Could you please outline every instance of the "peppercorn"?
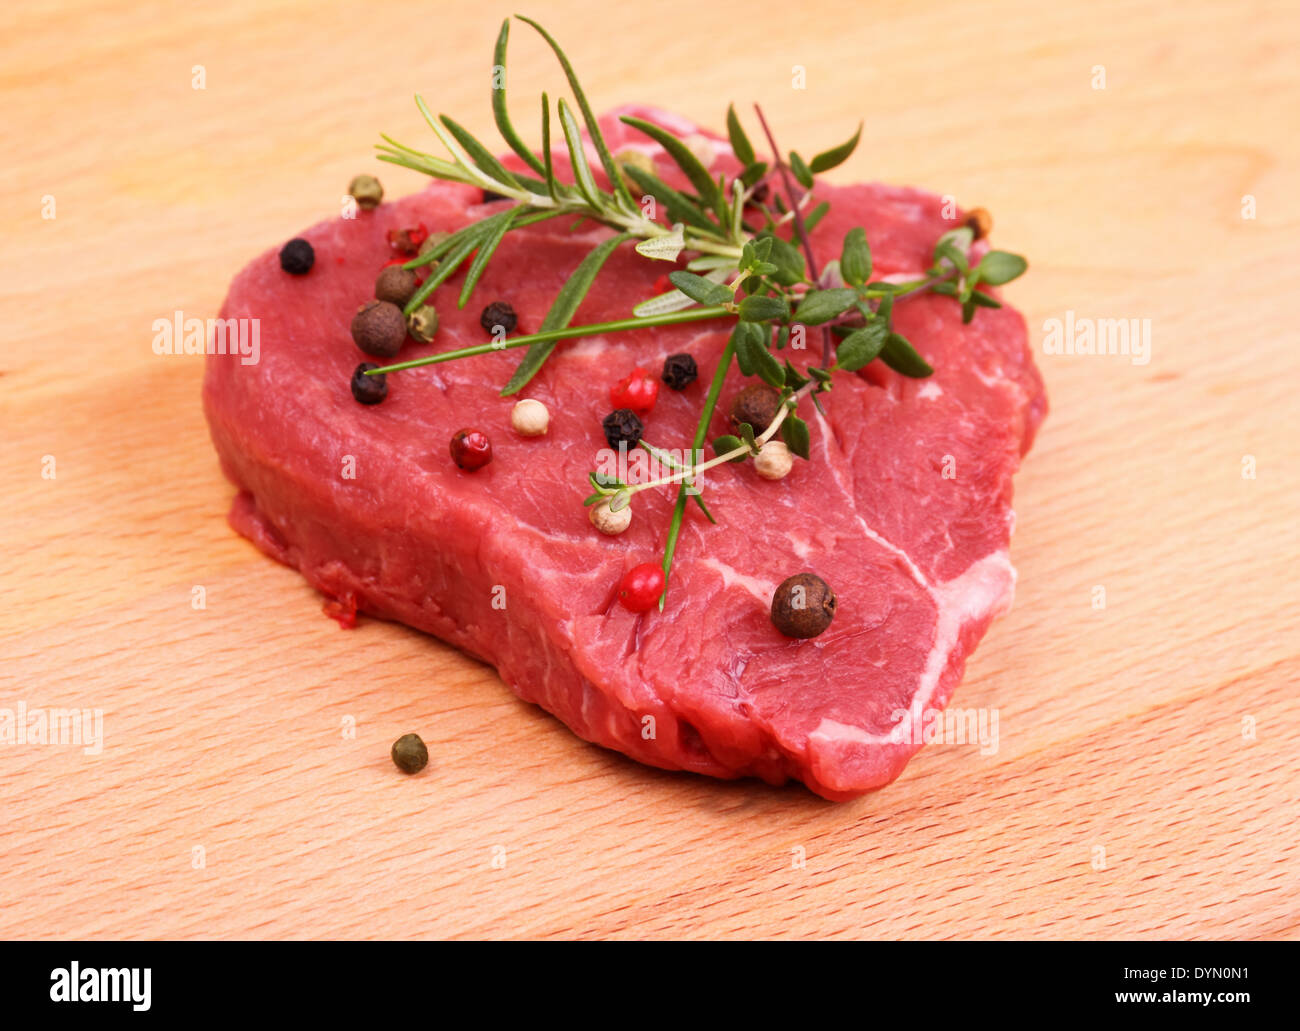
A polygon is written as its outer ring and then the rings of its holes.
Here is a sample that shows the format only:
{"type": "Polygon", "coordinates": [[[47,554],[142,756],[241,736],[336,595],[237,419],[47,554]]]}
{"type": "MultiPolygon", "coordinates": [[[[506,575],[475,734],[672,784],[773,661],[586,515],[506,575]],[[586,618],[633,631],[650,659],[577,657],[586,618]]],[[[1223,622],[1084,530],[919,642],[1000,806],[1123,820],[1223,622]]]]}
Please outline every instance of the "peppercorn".
{"type": "Polygon", "coordinates": [[[767,480],[779,480],[788,475],[793,466],[792,454],[784,441],[770,440],[763,444],[755,460],[755,468],[759,476],[767,480]]]}
{"type": "Polygon", "coordinates": [[[383,193],[383,187],[377,178],[366,173],[352,178],[348,188],[349,195],[354,198],[359,206],[366,210],[372,210],[382,201],[383,193]]]}
{"type": "Polygon", "coordinates": [[[400,265],[389,265],[382,270],[376,281],[374,291],[376,299],[390,302],[403,307],[415,293],[418,283],[415,272],[400,265]]]}
{"type": "Polygon", "coordinates": [[[632,147],[627,147],[617,152],[614,156],[614,160],[620,167],[631,166],[644,173],[655,175],[655,167],[654,160],[645,152],[632,147]]]}
{"type": "Polygon", "coordinates": [[[371,405],[379,403],[385,400],[388,391],[385,374],[366,375],[367,371],[380,367],[374,363],[364,362],[358,365],[351,378],[351,391],[355,400],[363,404],[371,405]]]}
{"type": "Polygon", "coordinates": [[[499,325],[507,333],[513,332],[517,325],[517,316],[511,305],[502,301],[494,301],[483,309],[480,319],[480,323],[484,330],[492,334],[499,325]]]}
{"type": "Polygon", "coordinates": [[[752,191],[750,196],[753,203],[762,204],[766,202],[769,196],[769,184],[764,181],[757,184],[752,191]]]}
{"type": "Polygon", "coordinates": [[[964,224],[972,230],[974,240],[981,240],[988,236],[992,228],[992,216],[985,208],[975,208],[968,212],[964,224]]]}
{"type": "Polygon", "coordinates": [[[408,774],[415,774],[425,768],[428,762],[428,751],[426,745],[418,735],[413,733],[408,733],[398,738],[394,743],[391,749],[392,760],[399,769],[408,774]]]}
{"type": "Polygon", "coordinates": [[[294,238],[286,243],[282,248],[279,254],[280,265],[283,271],[293,275],[306,275],[313,267],[315,258],[314,249],[309,242],[301,238],[294,238]]]}
{"type": "MultiPolygon", "coordinates": [[[[442,243],[452,235],[446,232],[434,232],[429,234],[420,246],[418,253],[421,257],[430,250],[442,243]]],[[[436,262],[427,267],[431,271],[438,266],[436,262]]]]}
{"type": "Polygon", "coordinates": [[[824,580],[814,574],[805,572],[789,577],[778,586],[771,604],[771,619],[776,628],[787,637],[806,639],[817,636],[828,628],[836,612],[836,595],[824,580]]]}
{"type": "Polygon", "coordinates": [[[672,389],[680,391],[698,378],[698,370],[695,360],[690,354],[681,353],[668,356],[665,360],[661,380],[672,389]]]}
{"type": "Polygon", "coordinates": [[[637,367],[612,388],[610,394],[610,404],[616,408],[627,408],[640,415],[644,415],[654,407],[659,391],[659,383],[645,368],[637,367]]]}
{"type": "Polygon", "coordinates": [[[388,301],[371,301],[361,306],[351,322],[351,334],[358,347],[367,354],[386,358],[396,356],[406,338],[407,332],[406,320],[398,306],[388,301]]]}
{"type": "Polygon", "coordinates": [[[595,528],[603,534],[612,536],[620,534],[626,530],[630,524],[632,516],[630,504],[616,511],[611,509],[611,498],[606,498],[601,501],[590,506],[588,514],[589,520],[595,528]]]}
{"type": "Polygon", "coordinates": [[[496,192],[485,189],[481,192],[483,193],[482,203],[491,203],[497,201],[509,199],[506,196],[496,192]]]}
{"type": "Polygon", "coordinates": [[[617,409],[603,418],[602,425],[605,436],[610,448],[618,450],[621,444],[625,444],[629,449],[635,447],[644,432],[644,425],[634,412],[628,409],[617,409]]]}
{"type": "Polygon", "coordinates": [[[545,405],[536,399],[522,399],[514,405],[511,414],[511,422],[514,429],[522,436],[531,437],[546,435],[549,422],[549,414],[545,405]]]}
{"type": "Polygon", "coordinates": [[[469,472],[482,468],[492,460],[492,446],[487,435],[478,430],[466,428],[459,431],[453,436],[450,445],[451,456],[458,467],[469,472]]]}
{"type": "Polygon", "coordinates": [[[781,401],[780,391],[766,384],[753,384],[743,389],[733,401],[730,412],[730,420],[734,428],[739,429],[741,424],[748,423],[757,435],[766,429],[776,417],[780,409],[781,401]]]}
{"type": "Polygon", "coordinates": [[[423,223],[419,223],[418,226],[387,230],[387,238],[391,248],[396,252],[407,255],[415,255],[428,236],[428,231],[423,223]]]}
{"type": "Polygon", "coordinates": [[[646,612],[655,605],[664,592],[665,578],[662,567],[656,563],[644,563],[630,569],[621,580],[618,595],[619,602],[631,612],[646,612]]]}
{"type": "Polygon", "coordinates": [[[412,337],[422,343],[427,343],[432,340],[437,331],[439,323],[438,313],[432,305],[424,304],[411,313],[407,320],[408,329],[412,337]]]}

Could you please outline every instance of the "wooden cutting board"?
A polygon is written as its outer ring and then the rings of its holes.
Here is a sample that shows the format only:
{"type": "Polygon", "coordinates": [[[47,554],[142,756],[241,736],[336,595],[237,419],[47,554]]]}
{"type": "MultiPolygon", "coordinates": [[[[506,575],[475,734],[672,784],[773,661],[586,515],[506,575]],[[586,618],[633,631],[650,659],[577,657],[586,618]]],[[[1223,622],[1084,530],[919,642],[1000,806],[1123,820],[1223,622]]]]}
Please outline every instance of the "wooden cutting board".
{"type": "MultiPolygon", "coordinates": [[[[437,148],[410,100],[415,91],[487,135],[491,47],[507,4],[241,3],[205,6],[162,3],[6,5],[0,15],[5,201],[0,211],[3,603],[0,607],[0,713],[71,707],[102,712],[102,745],[0,743],[0,935],[28,937],[733,936],[1296,937],[1299,781],[1300,336],[1295,327],[1300,19],[1293,4],[1040,3],[743,5],[644,4],[599,26],[588,3],[549,3],[532,8],[567,47],[597,107],[646,100],[720,128],[727,102],[761,101],[784,142],[809,153],[844,139],[865,116],[864,145],[836,177],[914,183],[993,211],[997,244],[1030,255],[1033,270],[1008,295],[1026,314],[1053,408],[1017,482],[1019,598],[973,657],[955,704],[999,713],[998,749],[933,744],[888,789],[850,804],[828,804],[803,791],[658,773],[580,741],[547,714],[514,699],[491,670],[408,628],[369,621],[346,633],[321,614],[321,598],[226,527],[229,499],[199,408],[202,359],[152,353],[153,319],[215,313],[231,276],[259,251],[334,213],[353,173],[380,172],[391,196],[418,189],[420,179],[372,160],[379,131],[437,148]],[[1052,319],[1149,319],[1150,356],[1040,353],[1052,319]],[[388,745],[407,730],[424,735],[433,761],[418,778],[394,770],[388,745]]],[[[511,85],[519,125],[532,126],[530,98],[563,82],[542,44],[520,25],[513,35],[511,85]]]]}

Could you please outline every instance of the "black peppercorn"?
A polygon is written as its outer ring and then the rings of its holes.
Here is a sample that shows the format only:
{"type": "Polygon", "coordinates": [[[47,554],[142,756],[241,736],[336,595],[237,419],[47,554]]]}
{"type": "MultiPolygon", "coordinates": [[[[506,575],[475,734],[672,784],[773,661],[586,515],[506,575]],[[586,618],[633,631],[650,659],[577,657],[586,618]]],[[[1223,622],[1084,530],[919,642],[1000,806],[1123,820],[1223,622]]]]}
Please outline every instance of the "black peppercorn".
{"type": "Polygon", "coordinates": [[[367,354],[388,358],[396,355],[405,341],[407,333],[406,319],[398,306],[388,301],[370,301],[360,308],[351,323],[351,334],[358,347],[367,354]]]}
{"type": "Polygon", "coordinates": [[[690,354],[682,353],[668,356],[665,360],[661,380],[673,390],[682,390],[698,378],[698,369],[695,361],[690,354]]]}
{"type": "Polygon", "coordinates": [[[644,432],[643,424],[636,414],[629,409],[617,409],[602,419],[602,425],[607,442],[612,449],[618,450],[621,443],[625,443],[629,449],[634,448],[644,432]]]}
{"type": "Polygon", "coordinates": [[[757,435],[762,433],[776,417],[780,409],[781,393],[774,388],[765,384],[754,384],[743,389],[733,401],[730,412],[730,419],[733,427],[738,429],[741,424],[748,423],[757,435]]]}
{"type": "Polygon", "coordinates": [[[484,330],[491,334],[498,325],[508,333],[514,332],[517,325],[517,316],[511,305],[502,301],[494,301],[482,310],[480,323],[484,330]]]}
{"type": "Polygon", "coordinates": [[[812,573],[800,573],[788,578],[778,586],[771,604],[771,619],[776,628],[787,637],[806,639],[817,636],[828,628],[835,614],[837,603],[835,593],[824,580],[812,573]]]}
{"type": "Polygon", "coordinates": [[[767,182],[761,182],[756,185],[751,194],[751,201],[758,204],[766,203],[769,195],[769,188],[767,182]]]}
{"type": "Polygon", "coordinates": [[[370,405],[377,404],[385,400],[388,391],[385,374],[369,376],[365,372],[380,367],[374,363],[364,362],[358,365],[351,378],[351,391],[355,400],[363,404],[370,405]]]}
{"type": "Polygon", "coordinates": [[[425,768],[428,762],[428,751],[426,745],[418,735],[412,733],[408,733],[399,738],[392,746],[391,755],[394,764],[405,773],[414,774],[425,768]]]}
{"type": "Polygon", "coordinates": [[[375,298],[381,301],[387,301],[403,307],[415,293],[418,283],[415,272],[398,265],[384,267],[375,284],[375,298]]]}
{"type": "Polygon", "coordinates": [[[313,268],[315,256],[313,246],[303,238],[295,238],[286,243],[282,248],[279,254],[280,265],[283,271],[293,275],[305,275],[313,268]]]}

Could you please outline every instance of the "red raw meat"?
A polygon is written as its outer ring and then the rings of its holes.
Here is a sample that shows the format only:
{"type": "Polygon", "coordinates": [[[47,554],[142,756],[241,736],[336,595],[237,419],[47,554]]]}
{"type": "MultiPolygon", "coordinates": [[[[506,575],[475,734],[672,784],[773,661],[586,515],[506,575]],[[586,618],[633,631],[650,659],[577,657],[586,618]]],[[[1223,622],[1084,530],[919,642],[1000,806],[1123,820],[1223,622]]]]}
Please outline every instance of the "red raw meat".
{"type": "MultiPolygon", "coordinates": [[[[390,375],[387,401],[364,407],[351,398],[348,379],[363,356],[350,340],[349,323],[390,254],[387,231],[423,223],[432,231],[450,231],[499,208],[468,187],[435,182],[419,194],[307,230],[318,259],[310,275],[287,277],[270,249],[235,277],[221,316],[261,319],[261,362],[210,356],[204,386],[205,408],[224,471],[239,489],[230,517],[235,528],[332,598],[355,598],[360,611],[422,629],[492,664],[516,694],[549,710],[580,736],[655,766],[724,777],[796,778],[829,799],[848,799],[892,781],[918,747],[908,710],[943,708],[986,627],[1011,603],[1015,576],[1008,555],[1013,475],[1047,407],[1019,313],[984,308],[964,327],[956,301],[927,294],[898,304],[895,325],[937,369],[929,380],[908,380],[873,362],[860,376],[838,374],[822,418],[805,402],[814,453],[781,482],[764,482],[749,465],[727,465],[708,474],[706,497],[721,526],[688,506],[663,612],[627,612],[614,598],[623,572],[660,556],[673,502],[672,488],[637,494],[631,528],[616,538],[596,533],[583,506],[613,385],[639,365],[656,370],[669,353],[690,352],[701,377],[682,393],[664,388],[646,422],[646,438],[662,447],[686,447],[727,332],[721,322],[651,329],[563,343],[523,394],[544,401],[551,414],[549,435],[524,439],[509,428],[513,399],[498,396],[523,352],[507,351],[390,375]],[[787,640],[769,622],[769,603],[779,581],[805,569],[822,575],[838,593],[839,611],[828,631],[810,641],[787,640]],[[464,473],[449,460],[448,441],[466,425],[490,434],[495,459],[480,471],[464,473]]],[[[519,314],[519,333],[535,330],[569,272],[608,229],[559,219],[509,233],[465,310],[455,308],[463,271],[434,295],[442,324],[433,345],[407,344],[402,359],[484,342],[480,310],[494,299],[508,301],[519,314]]],[[[865,226],[879,275],[922,273],[936,238],[955,223],[942,218],[940,198],[912,188],[817,185],[831,209],[812,236],[821,263],[837,256],[846,229],[865,226]]],[[[573,324],[626,317],[666,268],[626,248],[614,253],[573,324]]],[[[659,174],[676,182],[670,162],[643,137],[608,116],[603,121],[613,149],[634,145],[655,157],[659,174]]],[[[744,382],[733,368],[710,437],[726,432],[725,409],[744,382]]],[[[738,167],[725,141],[715,141],[715,172],[738,167]]],[[[694,128],[669,114],[626,108],[682,132],[694,128]]],[[[821,341],[812,335],[804,359],[816,360],[821,341]]]]}

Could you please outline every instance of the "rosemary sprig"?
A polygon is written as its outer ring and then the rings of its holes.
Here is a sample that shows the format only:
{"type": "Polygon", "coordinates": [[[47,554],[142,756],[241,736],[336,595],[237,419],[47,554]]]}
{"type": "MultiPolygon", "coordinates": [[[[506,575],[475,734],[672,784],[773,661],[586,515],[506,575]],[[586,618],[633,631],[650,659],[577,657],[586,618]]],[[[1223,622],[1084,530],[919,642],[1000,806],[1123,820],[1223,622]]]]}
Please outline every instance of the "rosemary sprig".
{"type": "MultiPolygon", "coordinates": [[[[466,273],[456,303],[464,308],[501,243],[512,231],[556,217],[595,221],[615,231],[585,255],[551,305],[539,331],[393,364],[369,371],[373,376],[515,348],[529,348],[501,393],[516,394],[537,374],[561,341],[596,334],[722,319],[733,324],[698,418],[690,462],[677,462],[669,453],[642,440],[639,444],[671,471],[667,476],[632,485],[592,472],[589,505],[608,499],[611,509],[625,508],[639,492],[673,484],[678,488],[664,547],[663,568],[667,583],[689,497],[715,522],[702,497],[699,475],[720,465],[753,457],[778,434],[792,453],[806,460],[811,457],[809,426],[797,413],[800,400],[830,391],[835,372],[853,372],[878,359],[903,376],[924,377],[934,373],[926,359],[894,328],[894,306],[926,292],[954,298],[968,323],[980,307],[999,307],[999,301],[978,287],[1003,285],[1026,271],[1023,257],[993,250],[972,265],[973,231],[965,226],[943,234],[935,244],[931,268],[904,284],[872,279],[872,256],[863,227],[846,233],[839,259],[821,268],[809,236],[830,208],[816,199],[816,175],[847,161],[861,139],[862,125],[849,140],[806,161],[794,150],[783,160],[764,114],[754,107],[772,156],[761,160],[731,105],[725,119],[733,153],[742,166],[738,175],[715,177],[686,142],[659,125],[626,115],[621,121],[655,141],[676,166],[684,186],[672,186],[652,171],[615,161],[571,63],[559,45],[536,21],[520,18],[540,34],[561,64],[577,109],[561,97],[554,106],[573,181],[560,181],[553,160],[550,98],[541,94],[541,152],[536,154],[522,140],[509,117],[504,80],[493,82],[492,113],[501,137],[532,174],[510,171],[484,144],[446,114],[435,117],[418,95],[417,107],[450,156],[437,157],[383,136],[378,157],[438,178],[483,188],[514,203],[451,234],[405,266],[434,268],[406,307],[409,315],[463,267],[466,273]],[[692,260],[668,275],[673,289],[637,304],[629,318],[577,326],[569,324],[610,256],[627,242],[648,260],[692,260]],[[780,392],[779,413],[757,435],[749,424],[713,441],[714,459],[698,461],[733,361],[743,376],[756,376],[780,392]],[[799,370],[779,356],[797,326],[821,328],[821,363],[799,370]],[[634,202],[629,185],[664,208],[667,226],[634,202]],[[609,189],[601,186],[582,141],[584,126],[609,189]],[[784,190],[767,189],[774,172],[784,190]],[[779,234],[788,228],[798,246],[779,234]]],[[[504,76],[509,34],[507,18],[495,42],[494,64],[504,76]]]]}

